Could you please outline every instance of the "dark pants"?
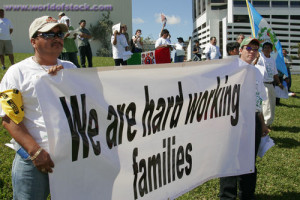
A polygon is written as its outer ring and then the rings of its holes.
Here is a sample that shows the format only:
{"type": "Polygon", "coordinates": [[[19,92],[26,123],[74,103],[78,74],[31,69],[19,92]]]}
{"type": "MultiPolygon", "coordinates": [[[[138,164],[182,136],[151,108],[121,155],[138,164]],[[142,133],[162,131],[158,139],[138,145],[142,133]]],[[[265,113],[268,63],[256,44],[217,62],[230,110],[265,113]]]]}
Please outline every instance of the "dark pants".
{"type": "Polygon", "coordinates": [[[81,67],[85,68],[86,67],[85,62],[86,62],[85,57],[87,57],[88,65],[88,67],[92,67],[92,53],[90,45],[89,44],[85,46],[80,46],[79,49],[80,59],[81,63],[81,67]]]}
{"type": "Polygon", "coordinates": [[[291,86],[292,82],[291,71],[290,73],[290,68],[287,68],[288,74],[289,78],[288,76],[289,80],[289,81],[287,85],[288,85],[288,91],[290,91],[291,86]]]}
{"type": "Polygon", "coordinates": [[[134,48],[133,53],[138,53],[142,52],[142,49],[138,48],[134,48]]]}
{"type": "MultiPolygon", "coordinates": [[[[255,166],[255,170],[254,173],[245,174],[237,176],[233,176],[220,178],[220,192],[219,196],[221,200],[235,200],[237,197],[237,187],[239,184],[239,196],[240,200],[250,200],[254,199],[254,195],[255,191],[257,175],[257,170],[255,166]]],[[[261,123],[259,119],[258,114],[256,114],[255,133],[255,160],[256,162],[256,157],[258,150],[261,138],[262,130],[261,123]]]]}
{"type": "Polygon", "coordinates": [[[80,68],[77,57],[77,53],[75,52],[66,52],[61,54],[61,58],[62,60],[66,60],[72,62],[75,66],[76,64],[77,68],[80,68]]]}
{"type": "Polygon", "coordinates": [[[184,60],[184,56],[177,56],[175,52],[175,57],[174,62],[177,63],[185,61],[184,60]]]}
{"type": "Polygon", "coordinates": [[[115,65],[115,66],[119,66],[123,63],[123,59],[114,59],[115,65]]]}

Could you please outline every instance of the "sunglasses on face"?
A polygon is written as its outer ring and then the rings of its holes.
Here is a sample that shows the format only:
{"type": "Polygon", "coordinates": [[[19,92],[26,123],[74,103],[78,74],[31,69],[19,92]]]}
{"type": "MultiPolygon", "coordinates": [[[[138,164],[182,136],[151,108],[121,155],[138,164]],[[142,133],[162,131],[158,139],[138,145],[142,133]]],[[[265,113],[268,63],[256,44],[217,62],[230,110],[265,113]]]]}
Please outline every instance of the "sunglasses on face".
{"type": "Polygon", "coordinates": [[[245,48],[247,51],[251,51],[256,52],[258,51],[258,48],[253,48],[249,46],[245,46],[247,47],[245,48]]]}
{"type": "Polygon", "coordinates": [[[36,36],[40,36],[44,38],[45,39],[52,39],[56,37],[60,38],[61,39],[65,38],[64,37],[64,33],[62,32],[55,32],[57,33],[53,32],[46,32],[44,33],[40,33],[36,36]]]}

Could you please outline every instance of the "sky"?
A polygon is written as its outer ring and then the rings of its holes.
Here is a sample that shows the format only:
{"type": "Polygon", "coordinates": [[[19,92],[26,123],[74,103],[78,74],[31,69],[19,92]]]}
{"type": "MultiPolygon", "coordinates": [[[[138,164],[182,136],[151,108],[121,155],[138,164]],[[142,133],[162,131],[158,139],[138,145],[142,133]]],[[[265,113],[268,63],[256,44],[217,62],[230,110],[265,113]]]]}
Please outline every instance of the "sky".
{"type": "Polygon", "coordinates": [[[171,35],[171,39],[172,43],[176,43],[178,37],[183,37],[184,41],[188,40],[189,37],[192,36],[193,25],[192,12],[192,0],[132,0],[132,18],[133,36],[138,28],[142,30],[142,37],[149,37],[154,40],[158,39],[159,34],[161,30],[162,26],[161,18],[160,17],[161,13],[165,14],[167,18],[167,24],[165,28],[168,29],[171,35]]]}

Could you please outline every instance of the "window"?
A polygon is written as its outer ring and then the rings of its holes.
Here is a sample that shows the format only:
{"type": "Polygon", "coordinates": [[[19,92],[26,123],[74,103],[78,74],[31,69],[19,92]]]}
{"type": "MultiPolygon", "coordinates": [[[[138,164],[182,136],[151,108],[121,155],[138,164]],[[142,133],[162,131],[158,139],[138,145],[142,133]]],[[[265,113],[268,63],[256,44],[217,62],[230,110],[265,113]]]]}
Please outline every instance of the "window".
{"type": "MultiPolygon", "coordinates": [[[[201,15],[202,13],[201,8],[201,4],[199,0],[198,3],[198,11],[199,13],[197,14],[201,15]]],[[[204,12],[204,11],[203,10],[203,12],[204,12]]]]}
{"type": "Polygon", "coordinates": [[[227,0],[212,0],[209,2],[214,3],[227,3],[227,0]]]}
{"type": "Polygon", "coordinates": [[[195,20],[197,17],[197,15],[196,8],[197,10],[196,5],[196,0],[194,0],[193,3],[193,9],[194,7],[193,12],[193,16],[195,20]]]}
{"type": "Polygon", "coordinates": [[[291,15],[291,19],[296,20],[300,20],[300,15],[291,15]]]}
{"type": "Polygon", "coordinates": [[[272,24],[281,25],[290,25],[288,23],[280,22],[272,22],[272,24]]]}
{"type": "Polygon", "coordinates": [[[269,7],[270,6],[270,2],[268,1],[253,1],[253,6],[256,7],[269,7]]]}
{"type": "Polygon", "coordinates": [[[290,4],[291,4],[291,8],[298,7],[300,7],[300,1],[291,1],[290,4]]]}
{"type": "Polygon", "coordinates": [[[206,23],[205,22],[202,26],[202,30],[203,29],[206,27],[206,23]]]}
{"type": "Polygon", "coordinates": [[[218,6],[211,6],[211,10],[222,10],[227,9],[227,5],[222,5],[218,6]]]}
{"type": "Polygon", "coordinates": [[[272,7],[288,7],[288,1],[272,1],[272,7]]]}
{"type": "MultiPolygon", "coordinates": [[[[206,1],[204,0],[202,0],[202,4],[203,12],[207,11],[206,10],[206,1]]],[[[200,6],[200,3],[199,4],[200,6]]]]}
{"type": "Polygon", "coordinates": [[[285,28],[281,28],[273,27],[273,30],[286,31],[288,30],[285,28]]]}
{"type": "Polygon", "coordinates": [[[234,15],[234,22],[241,23],[249,23],[249,16],[247,15],[234,15]]]}
{"type": "Polygon", "coordinates": [[[283,37],[288,37],[288,34],[276,34],[276,36],[283,37]]]}
{"type": "Polygon", "coordinates": [[[246,1],[242,0],[234,0],[233,4],[235,8],[236,7],[246,7],[246,1]]]}
{"type": "Polygon", "coordinates": [[[277,19],[288,19],[288,15],[272,15],[272,18],[277,19]]]}

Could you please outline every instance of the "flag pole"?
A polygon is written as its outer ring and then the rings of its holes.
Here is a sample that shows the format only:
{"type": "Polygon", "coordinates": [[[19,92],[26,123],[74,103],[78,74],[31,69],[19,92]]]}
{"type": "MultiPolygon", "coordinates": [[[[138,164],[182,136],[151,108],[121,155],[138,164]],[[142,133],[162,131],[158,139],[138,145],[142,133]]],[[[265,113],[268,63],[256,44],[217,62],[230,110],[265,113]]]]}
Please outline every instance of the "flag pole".
{"type": "Polygon", "coordinates": [[[246,0],[247,7],[250,21],[251,28],[252,32],[252,35],[255,39],[255,34],[253,22],[252,13],[250,11],[248,0],[246,0]]]}

